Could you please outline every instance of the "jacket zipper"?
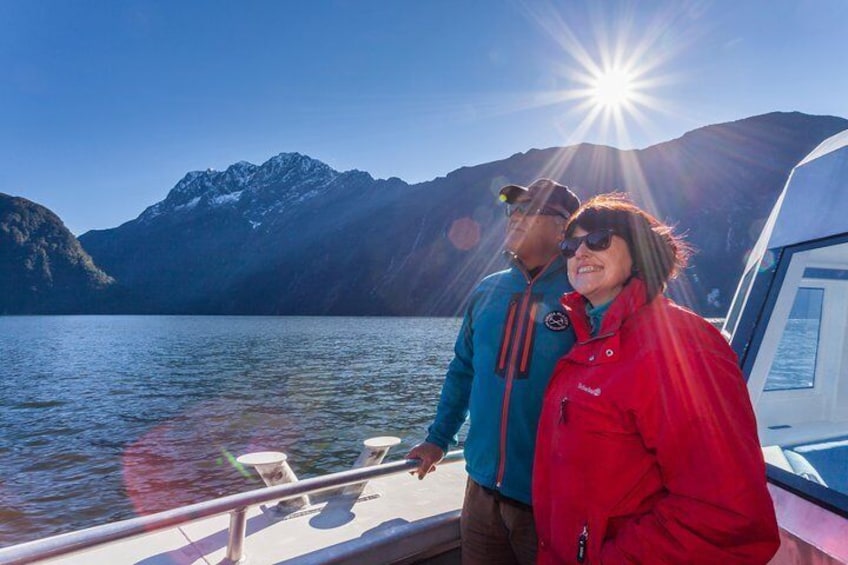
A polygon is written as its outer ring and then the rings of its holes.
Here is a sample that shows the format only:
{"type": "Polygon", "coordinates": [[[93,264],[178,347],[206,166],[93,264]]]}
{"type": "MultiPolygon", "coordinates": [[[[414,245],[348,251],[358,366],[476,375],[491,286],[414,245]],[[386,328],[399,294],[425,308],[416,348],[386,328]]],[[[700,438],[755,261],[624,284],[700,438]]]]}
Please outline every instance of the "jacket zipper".
{"type": "MultiPolygon", "coordinates": [[[[519,345],[518,339],[521,335],[520,323],[526,313],[534,282],[543,276],[556,258],[552,258],[535,277],[531,278],[526,270],[519,265],[519,270],[524,274],[527,284],[519,311],[519,315],[515,320],[516,328],[514,338],[516,342],[510,355],[510,363],[506,370],[506,380],[504,396],[502,405],[500,439],[500,453],[498,471],[496,479],[496,487],[500,490],[505,472],[506,456],[506,439],[508,412],[512,386],[518,357],[519,345]]],[[[524,337],[528,340],[532,323],[528,320],[528,329],[524,337]]]]}
{"type": "Polygon", "coordinates": [[[576,558],[578,563],[583,563],[586,558],[588,537],[589,537],[588,527],[588,523],[589,522],[585,523],[582,531],[578,537],[577,553],[576,558]]]}

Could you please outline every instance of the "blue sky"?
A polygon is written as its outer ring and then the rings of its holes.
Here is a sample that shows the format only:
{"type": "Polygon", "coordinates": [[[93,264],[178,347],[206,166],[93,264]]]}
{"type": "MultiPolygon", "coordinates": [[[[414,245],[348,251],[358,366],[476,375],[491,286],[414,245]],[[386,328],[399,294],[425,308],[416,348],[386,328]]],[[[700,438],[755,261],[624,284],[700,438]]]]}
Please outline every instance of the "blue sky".
{"type": "Polygon", "coordinates": [[[774,111],[791,111],[848,117],[848,74],[843,60],[848,50],[848,4],[845,0],[585,1],[454,0],[100,1],[0,0],[0,191],[28,198],[54,210],[74,233],[118,226],[161,199],[188,170],[223,169],[240,159],[259,164],[278,153],[296,151],[324,161],[338,170],[361,169],[380,179],[395,176],[412,183],[442,176],[459,167],[501,159],[518,152],[585,141],[635,149],[672,139],[698,127],[774,111]],[[587,77],[610,68],[626,68],[632,81],[628,107],[619,108],[617,120],[599,108],[587,91],[587,77]]]}

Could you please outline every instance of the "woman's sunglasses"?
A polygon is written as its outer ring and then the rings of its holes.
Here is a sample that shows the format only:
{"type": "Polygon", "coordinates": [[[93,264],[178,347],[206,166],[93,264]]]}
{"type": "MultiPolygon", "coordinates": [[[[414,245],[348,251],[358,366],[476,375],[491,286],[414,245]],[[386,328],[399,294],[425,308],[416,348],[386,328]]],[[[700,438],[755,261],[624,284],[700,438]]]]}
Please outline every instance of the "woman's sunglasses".
{"type": "Polygon", "coordinates": [[[590,232],[582,236],[565,238],[560,245],[560,249],[563,256],[567,259],[574,257],[581,244],[585,244],[588,249],[592,251],[603,251],[610,247],[614,231],[610,229],[603,229],[590,232]]]}

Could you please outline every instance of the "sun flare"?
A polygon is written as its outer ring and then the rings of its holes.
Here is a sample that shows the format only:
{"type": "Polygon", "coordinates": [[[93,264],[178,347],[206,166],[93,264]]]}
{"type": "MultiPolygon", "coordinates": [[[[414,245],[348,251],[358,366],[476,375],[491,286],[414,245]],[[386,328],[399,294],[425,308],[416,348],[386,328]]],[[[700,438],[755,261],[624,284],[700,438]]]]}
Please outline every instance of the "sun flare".
{"type": "MultiPolygon", "coordinates": [[[[622,148],[634,148],[640,140],[635,138],[643,132],[652,133],[659,120],[666,120],[678,112],[677,104],[665,97],[670,87],[685,77],[673,71],[673,61],[687,44],[686,38],[677,43],[678,34],[675,27],[681,13],[677,8],[662,11],[646,20],[629,11],[612,17],[602,8],[559,8],[552,3],[522,3],[528,15],[556,44],[550,64],[550,80],[542,90],[531,91],[517,106],[522,110],[546,106],[558,106],[562,112],[553,116],[554,127],[562,134],[561,144],[597,143],[622,148]]],[[[596,7],[603,3],[586,3],[596,7]]]]}
{"type": "Polygon", "coordinates": [[[592,99],[595,105],[603,109],[616,110],[632,104],[634,93],[633,76],[623,69],[613,68],[604,71],[594,78],[590,86],[592,99]]]}

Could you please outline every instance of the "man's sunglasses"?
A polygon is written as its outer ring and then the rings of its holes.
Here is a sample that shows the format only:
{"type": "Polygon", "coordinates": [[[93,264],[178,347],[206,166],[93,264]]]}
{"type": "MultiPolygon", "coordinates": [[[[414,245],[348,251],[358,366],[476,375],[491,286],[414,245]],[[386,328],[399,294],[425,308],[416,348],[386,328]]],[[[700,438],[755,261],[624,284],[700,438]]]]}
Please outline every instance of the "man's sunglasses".
{"type": "Polygon", "coordinates": [[[567,259],[574,257],[581,244],[585,244],[588,249],[592,251],[602,251],[608,249],[611,244],[614,231],[610,229],[602,229],[590,232],[582,236],[565,238],[560,245],[560,249],[563,256],[567,259]]]}
{"type": "Polygon", "coordinates": [[[547,216],[559,216],[567,218],[567,215],[561,211],[550,207],[534,205],[533,203],[528,201],[529,202],[523,202],[507,203],[505,209],[506,216],[511,217],[516,213],[520,213],[524,216],[542,215],[547,216]]]}

